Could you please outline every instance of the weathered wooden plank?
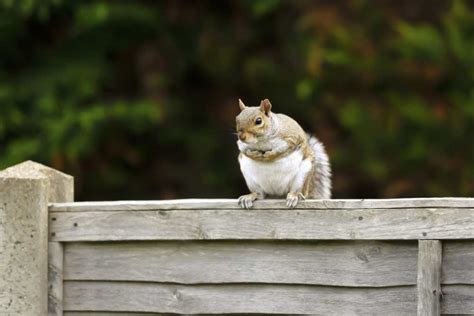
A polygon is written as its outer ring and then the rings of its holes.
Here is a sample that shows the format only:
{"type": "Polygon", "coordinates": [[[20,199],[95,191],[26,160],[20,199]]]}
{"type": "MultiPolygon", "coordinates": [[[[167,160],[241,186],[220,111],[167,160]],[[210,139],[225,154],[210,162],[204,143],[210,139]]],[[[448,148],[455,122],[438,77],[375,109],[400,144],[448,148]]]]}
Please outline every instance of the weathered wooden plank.
{"type": "Polygon", "coordinates": [[[194,240],[217,239],[269,239],[354,240],[358,239],[371,240],[445,239],[474,239],[474,211],[466,208],[459,209],[451,208],[417,208],[413,209],[401,209],[307,210],[224,210],[137,211],[133,212],[124,211],[94,212],[50,212],[50,241],[96,241],[119,240],[194,240]]]}
{"type": "Polygon", "coordinates": [[[416,285],[417,246],[415,242],[397,242],[351,241],[335,242],[331,241],[321,242],[250,242],[202,241],[200,242],[161,242],[67,243],[65,249],[65,263],[64,280],[156,281],[186,284],[209,283],[270,283],[293,284],[312,284],[342,286],[367,286],[374,287],[404,285],[416,285]]]}
{"type": "Polygon", "coordinates": [[[441,306],[441,314],[470,315],[474,314],[474,285],[444,285],[442,288],[443,294],[443,298],[441,306]]]}
{"type": "MultiPolygon", "coordinates": [[[[178,314],[172,313],[153,313],[131,312],[93,312],[83,311],[81,312],[66,312],[65,311],[64,316],[175,316],[178,314]]],[[[247,316],[249,314],[225,314],[230,316],[233,315],[243,316],[247,316]]],[[[209,313],[211,314],[198,314],[201,316],[213,316],[217,314],[215,314],[209,313]]],[[[252,313],[252,315],[269,315],[267,314],[260,314],[252,313]]],[[[305,314],[308,315],[319,315],[317,314],[305,314]]],[[[281,315],[283,314],[279,314],[277,315],[281,315]]]]}
{"type": "Polygon", "coordinates": [[[145,313],[137,312],[139,313],[131,312],[94,312],[84,311],[82,312],[66,312],[65,311],[64,316],[172,316],[177,314],[163,313],[145,313]]]}
{"type": "MultiPolygon", "coordinates": [[[[174,210],[205,209],[240,209],[236,199],[183,199],[179,200],[139,201],[120,201],[88,202],[60,203],[55,203],[50,205],[50,211],[57,212],[57,211],[66,212],[104,211],[165,210],[169,209],[174,210]]],[[[340,200],[333,199],[329,200],[311,200],[301,201],[298,205],[298,209],[363,209],[374,208],[378,209],[383,208],[474,208],[474,198],[408,198],[406,199],[362,199],[340,200]]],[[[256,201],[254,205],[254,209],[287,209],[285,200],[269,200],[256,201]]]]}
{"type": "Polygon", "coordinates": [[[203,313],[269,313],[302,314],[312,313],[325,314],[396,314],[400,315],[413,313],[416,309],[416,290],[414,286],[381,288],[355,288],[288,285],[239,284],[227,285],[180,285],[168,284],[121,282],[86,282],[66,281],[64,287],[65,310],[72,311],[125,311],[196,314],[203,313]]]}
{"type": "Polygon", "coordinates": [[[468,240],[466,241],[451,241],[443,242],[443,258],[442,281],[443,284],[474,284],[474,240],[468,240]]]}
{"type": "MultiPolygon", "coordinates": [[[[131,312],[91,312],[83,311],[81,312],[65,312],[63,316],[175,316],[178,314],[172,313],[153,313],[131,312]]],[[[248,316],[248,314],[236,313],[229,313],[224,315],[233,316],[248,316]]],[[[199,314],[199,316],[214,316],[217,314],[208,313],[210,314],[199,314]]],[[[267,315],[269,314],[257,313],[253,313],[250,315],[267,315]]],[[[319,314],[305,314],[308,315],[321,315],[319,314]]],[[[284,314],[275,314],[278,315],[286,315],[284,314]]],[[[187,313],[183,315],[188,315],[187,313]]]]}
{"type": "MultiPolygon", "coordinates": [[[[153,313],[131,312],[93,312],[83,311],[81,312],[65,312],[63,316],[175,316],[178,314],[172,313],[153,313]]],[[[231,313],[232,314],[225,314],[229,316],[235,315],[242,316],[248,316],[248,314],[235,314],[231,313]]],[[[208,313],[210,314],[198,314],[201,316],[213,316],[217,314],[208,313]]],[[[269,314],[253,313],[251,315],[267,315],[269,314]]],[[[305,314],[308,315],[320,315],[318,314],[305,314]]],[[[277,315],[282,315],[281,313],[277,315]]]]}
{"type": "Polygon", "coordinates": [[[63,247],[62,243],[56,242],[49,242],[48,245],[48,315],[53,316],[59,316],[63,315],[63,251],[63,247]]]}
{"type": "Polygon", "coordinates": [[[441,288],[440,284],[441,276],[442,252],[442,246],[440,240],[419,240],[418,265],[417,290],[418,301],[417,310],[417,315],[422,316],[431,316],[440,314],[440,308],[441,288]]]}

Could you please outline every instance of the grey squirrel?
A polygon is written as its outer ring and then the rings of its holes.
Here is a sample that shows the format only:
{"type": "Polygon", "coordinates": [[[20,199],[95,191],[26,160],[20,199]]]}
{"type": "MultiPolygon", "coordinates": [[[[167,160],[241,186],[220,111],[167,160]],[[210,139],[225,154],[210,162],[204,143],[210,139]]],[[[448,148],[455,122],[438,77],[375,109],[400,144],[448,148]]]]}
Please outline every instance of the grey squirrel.
{"type": "Polygon", "coordinates": [[[236,118],[236,126],[238,137],[237,143],[240,153],[238,158],[244,178],[251,193],[241,196],[238,201],[239,205],[243,208],[251,208],[255,200],[264,198],[268,196],[277,197],[286,197],[287,206],[291,208],[296,207],[299,201],[306,198],[325,199],[331,199],[331,170],[329,160],[323,145],[313,136],[306,134],[299,124],[288,116],[271,112],[272,105],[268,99],[262,100],[259,107],[248,107],[239,99],[240,114],[236,118]]]}

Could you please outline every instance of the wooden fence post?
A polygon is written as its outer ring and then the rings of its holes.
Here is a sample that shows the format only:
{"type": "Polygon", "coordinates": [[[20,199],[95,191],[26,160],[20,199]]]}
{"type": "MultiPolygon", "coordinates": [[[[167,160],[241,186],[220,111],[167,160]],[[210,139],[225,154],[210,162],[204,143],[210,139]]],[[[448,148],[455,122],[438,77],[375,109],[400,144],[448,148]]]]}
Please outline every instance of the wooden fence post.
{"type": "Polygon", "coordinates": [[[417,309],[417,315],[422,316],[427,316],[440,315],[441,284],[440,286],[441,276],[442,254],[442,243],[438,240],[419,240],[418,264],[417,285],[418,302],[417,309]]]}
{"type": "Polygon", "coordinates": [[[64,202],[73,200],[73,177],[34,162],[27,161],[0,172],[0,314],[23,315],[47,315],[48,306],[48,202],[64,202]]]}

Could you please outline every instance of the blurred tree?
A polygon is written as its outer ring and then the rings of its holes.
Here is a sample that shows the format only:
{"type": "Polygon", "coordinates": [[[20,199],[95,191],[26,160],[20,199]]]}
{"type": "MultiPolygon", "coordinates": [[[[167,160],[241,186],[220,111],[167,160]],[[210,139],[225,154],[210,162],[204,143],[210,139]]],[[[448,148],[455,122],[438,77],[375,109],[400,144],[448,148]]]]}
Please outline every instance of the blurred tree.
{"type": "Polygon", "coordinates": [[[333,162],[335,197],[386,197],[474,195],[474,15],[472,2],[464,1],[282,1],[274,0],[208,1],[0,0],[0,169],[30,158],[75,175],[78,200],[179,198],[188,197],[234,197],[246,191],[236,160],[234,117],[238,112],[237,97],[256,105],[261,98],[271,98],[275,111],[290,114],[326,144],[333,162]]]}

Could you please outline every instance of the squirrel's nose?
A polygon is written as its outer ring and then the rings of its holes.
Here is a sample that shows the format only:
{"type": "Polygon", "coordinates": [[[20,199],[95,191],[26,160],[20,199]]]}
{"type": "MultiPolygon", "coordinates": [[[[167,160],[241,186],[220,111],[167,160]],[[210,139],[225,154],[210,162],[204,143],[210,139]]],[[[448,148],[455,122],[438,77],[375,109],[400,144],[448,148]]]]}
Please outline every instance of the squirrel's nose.
{"type": "Polygon", "coordinates": [[[244,132],[240,132],[239,130],[238,134],[238,138],[242,141],[245,141],[246,137],[246,134],[244,132]]]}

